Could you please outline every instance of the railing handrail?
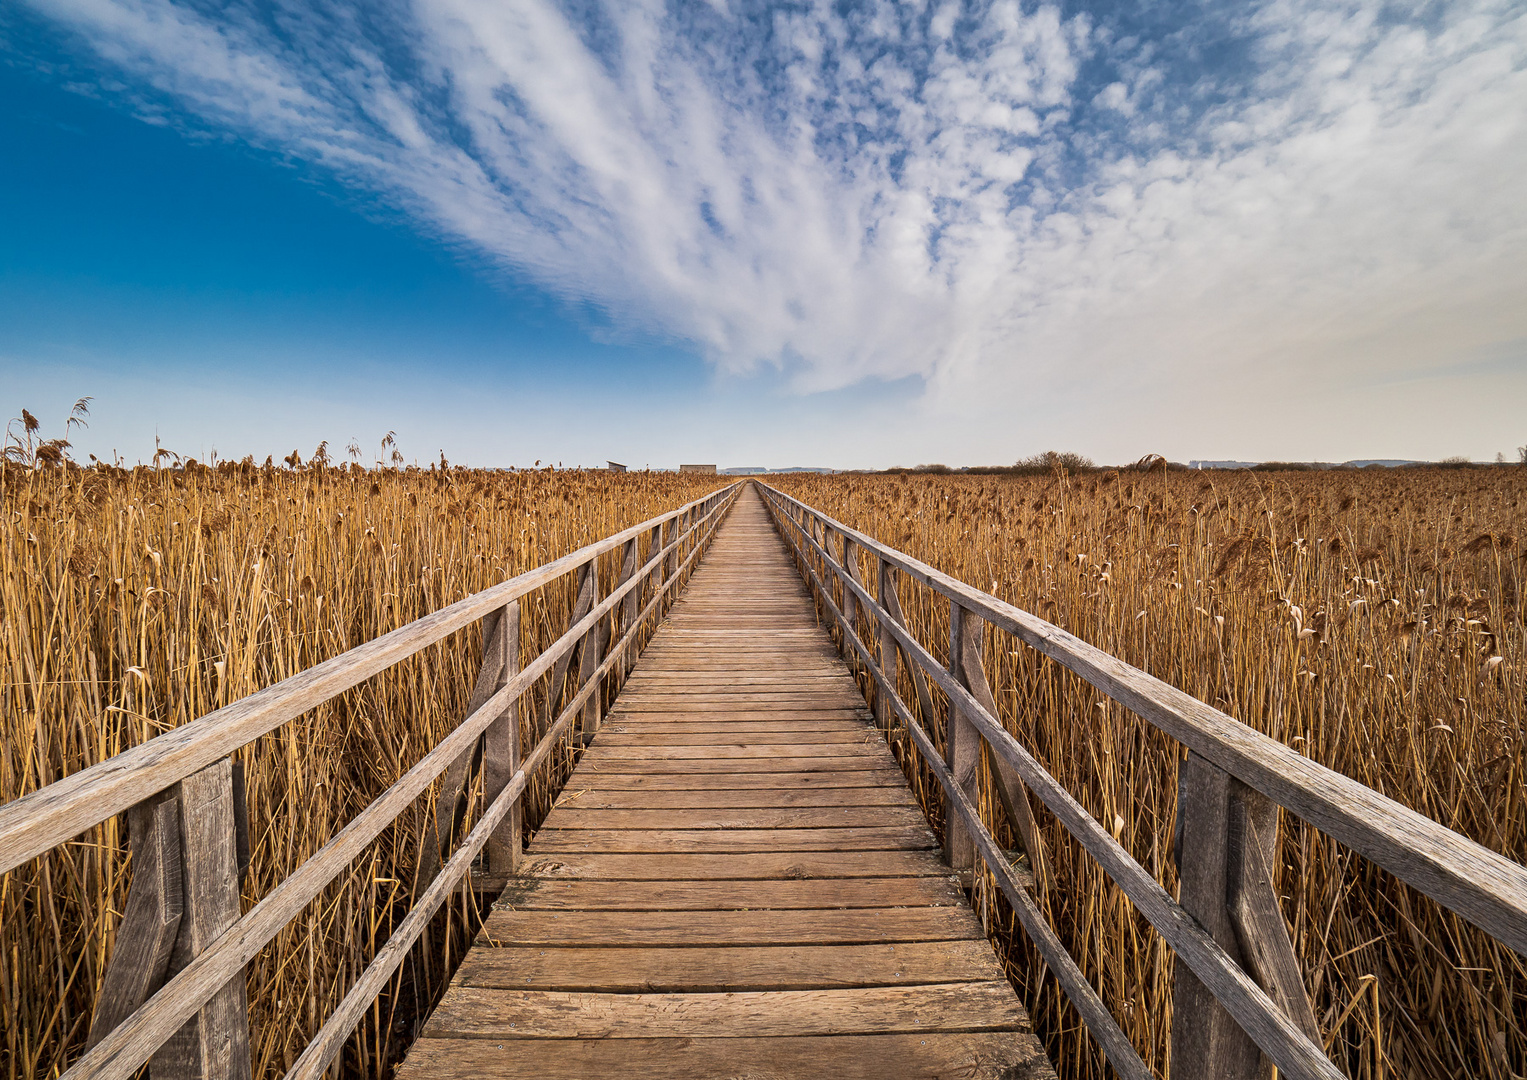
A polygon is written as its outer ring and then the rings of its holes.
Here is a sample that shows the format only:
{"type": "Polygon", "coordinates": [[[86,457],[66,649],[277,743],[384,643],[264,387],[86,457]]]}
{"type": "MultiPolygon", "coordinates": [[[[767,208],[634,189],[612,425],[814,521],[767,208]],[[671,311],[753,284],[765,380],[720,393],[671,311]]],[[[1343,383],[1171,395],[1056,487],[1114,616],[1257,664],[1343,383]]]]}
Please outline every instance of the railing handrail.
{"type": "Polygon", "coordinates": [[[767,485],[761,486],[953,601],[1058,662],[1115,701],[1247,785],[1263,793],[1290,812],[1368,858],[1527,957],[1527,868],[1353,779],[1320,764],[1205,703],[1036,616],[962,582],[868,536],[767,485]]]}
{"type": "MultiPolygon", "coordinates": [[[[1380,822],[1401,823],[1431,851],[1438,850],[1476,872],[1483,866],[1495,871],[1469,897],[1474,912],[1484,896],[1486,917],[1509,932],[1497,935],[1485,920],[1453,907],[1520,952],[1527,921],[1521,917],[1527,897],[1527,869],[1335,772],[1307,760],[1227,716],[1020,609],[962,583],[764,484],[777,511],[775,515],[823,604],[842,630],[845,653],[851,645],[875,683],[878,704],[882,693],[933,772],[1023,926],[1121,1076],[1142,1077],[1150,1073],[1074,961],[1015,879],[1002,853],[951,768],[945,768],[928,733],[919,724],[855,626],[854,607],[869,613],[885,638],[948,696],[951,726],[957,710],[974,727],[989,748],[1052,810],[1060,824],[1087,850],[1252,1042],[1288,1076],[1333,1078],[1341,1075],[1326,1057],[1311,1019],[1305,1026],[1270,997],[1189,911],[1170,896],[1158,881],[1037,762],[989,709],[954,674],[965,661],[952,655],[946,671],[890,609],[863,585],[850,544],[857,545],[951,600],[951,651],[958,628],[955,617],[962,609],[1018,636],[1205,758],[1320,828],[1331,815],[1340,818],[1360,841],[1351,845],[1383,865],[1389,865],[1362,845],[1364,829],[1350,820],[1349,802],[1378,813],[1380,822]],[[1266,779],[1267,757],[1288,757],[1310,768],[1274,784],[1266,779]],[[803,550],[801,541],[842,586],[844,602],[840,608],[803,550]],[[1298,798],[1312,782],[1329,784],[1347,797],[1298,798]],[[841,562],[824,544],[834,530],[844,538],[841,562]],[[1210,753],[1225,742],[1236,752],[1210,753]],[[1351,787],[1369,797],[1352,799],[1351,787]]],[[[1449,891],[1438,897],[1414,879],[1428,880],[1404,859],[1393,872],[1448,906],[1449,891]]]]}
{"type": "Polygon", "coordinates": [[[739,481],[516,578],[450,606],[483,614],[508,608],[523,594],[693,510],[696,516],[664,546],[656,533],[649,557],[527,665],[502,684],[404,774],[251,909],[235,921],[86,1053],[63,1075],[80,1080],[126,1080],[231,979],[240,978],[246,964],[358,856],[377,835],[472,746],[528,690],[634,592],[638,598],[647,581],[688,543],[688,555],[654,586],[651,600],[628,620],[622,637],[584,681],[483,811],[479,821],[421,894],[289,1072],[289,1078],[322,1075],[369,1003],[394,970],[526,788],[531,774],[544,762],[608,674],[623,660],[649,617],[697,559],[741,486],[739,481]],[[540,572],[560,566],[560,573],[549,577],[540,572]]]}
{"type": "Polygon", "coordinates": [[[0,875],[141,802],[247,744],[472,623],[648,531],[738,488],[737,481],[673,510],[654,517],[440,609],[69,776],[0,806],[0,875]]]}

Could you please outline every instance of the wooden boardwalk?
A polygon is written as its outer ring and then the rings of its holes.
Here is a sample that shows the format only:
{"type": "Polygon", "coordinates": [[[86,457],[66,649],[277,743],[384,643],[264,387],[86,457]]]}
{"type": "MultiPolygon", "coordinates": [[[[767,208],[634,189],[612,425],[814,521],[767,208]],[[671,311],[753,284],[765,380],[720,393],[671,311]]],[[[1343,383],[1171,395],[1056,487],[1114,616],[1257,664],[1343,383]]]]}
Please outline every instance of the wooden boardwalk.
{"type": "Polygon", "coordinates": [[[722,527],[682,598],[654,637],[528,852],[526,875],[505,891],[399,1073],[401,1078],[646,1076],[684,1078],[1052,1077],[1049,1063],[846,668],[817,624],[813,605],[755,489],[749,486],[722,527]]]}

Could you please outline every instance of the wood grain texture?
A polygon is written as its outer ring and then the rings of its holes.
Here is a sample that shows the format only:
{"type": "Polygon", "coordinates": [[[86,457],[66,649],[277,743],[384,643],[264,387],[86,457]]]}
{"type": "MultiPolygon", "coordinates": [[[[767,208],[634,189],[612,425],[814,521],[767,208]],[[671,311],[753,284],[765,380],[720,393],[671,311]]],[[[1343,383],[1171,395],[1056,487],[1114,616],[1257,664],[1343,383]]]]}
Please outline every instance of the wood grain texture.
{"type": "Polygon", "coordinates": [[[416,1044],[397,1074],[405,1080],[442,1076],[490,1076],[507,1080],[586,1080],[590,1077],[647,1076],[676,1080],[820,1080],[824,1075],[839,1080],[923,1080],[942,1077],[963,1080],[1051,1080],[1054,1074],[1038,1043],[1024,1033],[981,1033],[750,1038],[682,1038],[580,1039],[524,1041],[425,1039],[416,1044]]]}
{"type": "MultiPolygon", "coordinates": [[[[180,781],[173,803],[179,812],[183,912],[168,964],[170,974],[183,970],[240,918],[232,762],[226,758],[180,781]]],[[[163,1080],[248,1080],[251,1074],[245,975],[242,966],[228,973],[227,982],[202,1002],[200,1009],[166,1040],[150,1060],[150,1074],[163,1080]]]]}
{"type": "Polygon", "coordinates": [[[179,807],[172,793],[167,793],[132,808],[128,814],[132,860],[132,877],[128,898],[93,1016],[87,1046],[93,1046],[133,1012],[164,982],[182,918],[183,909],[179,807]]]}
{"type": "Polygon", "coordinates": [[[832,649],[759,499],[746,490],[636,666],[527,852],[521,875],[507,880],[452,986],[398,1075],[403,1077],[480,1075],[511,1059],[477,1053],[511,1039],[539,1076],[557,1061],[579,1061],[580,1074],[753,1075],[769,1061],[816,1076],[826,1062],[871,1060],[873,1076],[918,1075],[921,1060],[980,1076],[989,1056],[993,1076],[1048,1076],[1048,1064],[935,842],[847,667],[832,649]],[[646,1048],[639,1064],[597,1048],[623,1044],[646,1048]],[[718,1053],[694,1054],[698,1043],[714,1045],[718,1053]]]}
{"type": "Polygon", "coordinates": [[[644,1037],[733,1038],[742,1037],[1024,1030],[1027,1020],[1007,982],[987,982],[822,990],[688,994],[607,994],[530,990],[507,990],[452,986],[433,1012],[424,1030],[429,1038],[557,1039],[568,1034],[609,1039],[644,1037]]]}
{"type": "Polygon", "coordinates": [[[992,971],[990,949],[983,940],[962,940],[863,945],[771,946],[693,946],[685,948],[511,947],[473,949],[467,954],[455,978],[459,985],[513,989],[556,989],[604,992],[716,993],[990,981],[992,971]]]}

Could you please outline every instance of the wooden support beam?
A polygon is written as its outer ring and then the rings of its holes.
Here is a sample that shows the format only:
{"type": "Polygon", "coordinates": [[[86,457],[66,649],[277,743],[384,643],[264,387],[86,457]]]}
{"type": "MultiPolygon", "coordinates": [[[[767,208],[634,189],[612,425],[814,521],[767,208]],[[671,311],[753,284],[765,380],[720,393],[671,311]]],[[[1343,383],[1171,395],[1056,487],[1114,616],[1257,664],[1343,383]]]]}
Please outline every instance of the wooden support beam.
{"type": "MultiPolygon", "coordinates": [[[[566,675],[579,649],[575,647],[561,655],[553,666],[544,702],[543,713],[537,733],[547,730],[558,713],[558,707],[562,699],[566,675]]],[[[574,605],[569,620],[568,627],[574,626],[590,612],[597,601],[597,565],[593,559],[579,567],[574,605]]]]}
{"type": "MultiPolygon", "coordinates": [[[[884,619],[876,619],[876,627],[878,634],[878,662],[887,681],[893,686],[897,685],[899,676],[898,663],[899,656],[894,636],[886,625],[884,619]]],[[[883,559],[877,558],[877,594],[882,610],[886,609],[888,598],[895,590],[895,569],[883,559]]],[[[877,723],[882,731],[889,731],[893,711],[886,693],[877,686],[874,707],[877,723]]]]}
{"type": "MultiPolygon", "coordinates": [[[[438,871],[447,851],[453,847],[464,822],[468,806],[469,785],[473,771],[481,757],[482,746],[480,741],[453,761],[445,772],[436,804],[436,810],[421,844],[419,871],[415,880],[416,890],[425,887],[438,871]]],[[[499,640],[503,611],[489,612],[483,619],[483,660],[465,712],[468,716],[477,711],[508,680],[502,669],[503,649],[499,640]]]]}
{"type": "Polygon", "coordinates": [[[106,972],[97,999],[86,1048],[93,1047],[141,1005],[163,984],[182,918],[183,908],[179,809],[171,790],[128,810],[132,875],[128,897],[106,972]]]}
{"type": "MultiPolygon", "coordinates": [[[[1247,970],[1298,1027],[1318,1045],[1320,1041],[1272,888],[1270,857],[1276,841],[1276,811],[1245,797],[1249,789],[1205,759],[1190,751],[1179,766],[1176,846],[1181,904],[1240,967],[1247,970]],[[1251,945],[1255,961],[1249,963],[1243,941],[1251,945]]],[[[1262,1054],[1254,1042],[1185,963],[1175,964],[1171,1053],[1174,1079],[1256,1080],[1263,1073],[1262,1054]]]]}
{"type": "MultiPolygon", "coordinates": [[[[610,631],[607,623],[602,621],[589,632],[582,645],[578,681],[579,690],[587,685],[590,679],[594,679],[604,657],[604,652],[610,640],[610,631]]],[[[585,746],[598,731],[602,718],[603,704],[601,692],[596,688],[589,696],[580,713],[579,734],[585,746]]]]}
{"type": "MultiPolygon", "coordinates": [[[[1227,866],[1227,905],[1244,966],[1255,980],[1312,1042],[1323,1043],[1278,899],[1277,852],[1279,807],[1266,796],[1232,778],[1230,788],[1227,866]]],[[[1264,1074],[1270,1065],[1264,1057],[1264,1074]]]]}
{"type": "MultiPolygon", "coordinates": [[[[891,636],[903,664],[908,668],[913,682],[919,710],[919,719],[924,726],[931,729],[935,718],[932,698],[926,675],[889,628],[882,622],[882,642],[887,634],[891,636]]],[[[897,572],[896,567],[883,563],[889,586],[881,595],[881,603],[889,619],[905,630],[908,624],[899,599],[897,584],[897,572]]]]}
{"type": "MultiPolygon", "coordinates": [[[[616,634],[622,634],[629,629],[635,620],[641,601],[641,589],[637,588],[628,592],[619,609],[620,616],[616,634]]],[[[633,538],[624,546],[622,563],[615,586],[617,590],[636,573],[638,565],[638,538],[633,538]]],[[[635,662],[636,652],[634,648],[627,648],[613,674],[612,682],[617,692],[635,662]]]]}
{"type": "MultiPolygon", "coordinates": [[[[952,700],[945,732],[945,761],[958,787],[974,804],[979,805],[977,788],[980,759],[980,736],[963,711],[952,700]]],[[[972,869],[974,858],[974,843],[964,822],[955,814],[946,815],[945,830],[945,857],[954,871],[963,872],[972,869]]],[[[956,602],[950,602],[949,670],[952,676],[963,685],[964,669],[960,659],[964,652],[967,629],[967,612],[956,602]]]]}
{"type": "MultiPolygon", "coordinates": [[[[987,749],[982,754],[987,774],[1008,821],[1029,859],[1029,866],[1038,889],[1042,891],[1048,887],[1047,859],[1043,842],[1024,786],[1015,769],[1006,760],[987,749]]],[[[960,668],[957,677],[989,714],[1000,719],[997,704],[984,670],[984,622],[973,613],[964,610],[961,620],[960,668]]]]}
{"type": "MultiPolygon", "coordinates": [[[[241,917],[241,905],[237,877],[236,831],[231,761],[226,757],[182,780],[176,787],[182,850],[183,912],[167,970],[170,977],[187,966],[241,917]]],[[[249,1080],[251,1073],[245,975],[242,967],[205,1001],[199,1012],[168,1039],[149,1061],[152,1080],[249,1080]]]]}
{"type": "MultiPolygon", "coordinates": [[[[483,741],[483,781],[485,805],[491,805],[520,768],[520,698],[515,698],[485,731],[483,741]]],[[[495,692],[521,671],[521,605],[516,601],[506,606],[500,615],[492,638],[493,662],[499,672],[495,692]]],[[[488,870],[495,875],[512,875],[518,872],[522,854],[522,808],[517,799],[487,842],[488,870]]]]}

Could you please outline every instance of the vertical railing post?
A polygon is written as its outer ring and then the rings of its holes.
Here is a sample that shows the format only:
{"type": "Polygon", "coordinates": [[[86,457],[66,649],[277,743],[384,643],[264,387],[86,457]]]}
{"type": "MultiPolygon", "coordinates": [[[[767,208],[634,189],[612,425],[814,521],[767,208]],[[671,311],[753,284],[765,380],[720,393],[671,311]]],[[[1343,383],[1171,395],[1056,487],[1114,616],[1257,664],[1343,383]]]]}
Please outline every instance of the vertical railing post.
{"type": "Polygon", "coordinates": [[[99,992],[86,1047],[95,1046],[164,984],[183,913],[182,858],[178,803],[172,789],[129,809],[128,814],[132,875],[129,892],[107,969],[99,992]]]}
{"type": "MultiPolygon", "coordinates": [[[[978,804],[978,772],[980,761],[979,733],[956,701],[950,699],[945,728],[945,759],[957,785],[972,801],[978,804]]],[[[974,868],[974,844],[962,819],[956,814],[946,814],[945,854],[950,867],[962,876],[974,868]]],[[[951,599],[948,671],[962,685],[966,684],[962,660],[967,633],[967,612],[958,602],[951,599]]],[[[971,623],[978,628],[979,624],[972,619],[971,623]]]]}
{"type": "MultiPolygon", "coordinates": [[[[587,615],[594,605],[597,588],[597,566],[595,560],[590,560],[579,567],[577,572],[575,601],[569,617],[568,627],[575,625],[587,615]]],[[[563,654],[555,663],[548,684],[543,717],[539,731],[549,730],[557,715],[557,707],[560,703],[566,675],[579,648],[574,648],[563,654]]]]}
{"type": "MultiPolygon", "coordinates": [[[[600,619],[585,635],[579,648],[579,665],[576,686],[581,691],[593,677],[604,656],[604,651],[610,640],[608,619],[600,619]]],[[[602,701],[600,691],[596,688],[590,695],[581,709],[578,727],[581,740],[586,745],[598,730],[602,717],[602,701]]],[[[600,601],[597,560],[591,560],[589,564],[590,571],[587,580],[590,591],[589,610],[600,601]]]]}
{"type": "MultiPolygon", "coordinates": [[[[1277,901],[1272,871],[1276,859],[1277,807],[1199,755],[1189,752],[1179,768],[1175,853],[1180,883],[1179,904],[1259,983],[1301,1029],[1318,1044],[1320,1038],[1277,901]]],[[[1173,1079],[1253,1080],[1263,1074],[1264,1062],[1256,1045],[1185,963],[1175,964],[1171,1041],[1173,1079]]]]}
{"type": "MultiPolygon", "coordinates": [[[[1029,857],[1029,867],[1037,887],[1042,892],[1047,886],[1047,864],[1044,847],[1025,787],[1017,773],[1007,761],[987,749],[981,755],[986,767],[986,773],[1013,833],[1029,857]]],[[[984,669],[984,620],[970,611],[963,611],[961,622],[961,643],[957,677],[987,713],[1000,723],[1000,712],[984,669]]]]}
{"type": "MultiPolygon", "coordinates": [[[[173,976],[199,955],[241,917],[232,759],[224,758],[180,781],[176,786],[182,854],[181,863],[183,910],[166,975],[173,976]]],[[[221,988],[150,1058],[150,1073],[154,1080],[248,1080],[251,1074],[245,974],[242,968],[221,988]]]]}
{"type": "MultiPolygon", "coordinates": [[[[484,750],[485,743],[481,739],[447,767],[440,786],[435,815],[429,826],[421,846],[417,887],[424,888],[435,876],[446,857],[441,850],[453,847],[466,817],[469,801],[471,776],[484,750]]],[[[508,681],[503,666],[511,650],[518,661],[518,603],[488,612],[482,621],[482,662],[464,714],[468,717],[479,709],[508,681]],[[506,622],[512,608],[515,621],[512,627],[506,622]]],[[[548,694],[548,707],[560,681],[554,680],[548,694]]]]}
{"type": "MultiPolygon", "coordinates": [[[[515,697],[484,734],[483,779],[485,803],[491,804],[508,784],[520,767],[520,697],[515,697]]],[[[522,799],[517,800],[489,839],[487,846],[488,868],[493,875],[513,875],[518,873],[522,851],[522,799]]],[[[499,672],[496,688],[501,689],[521,670],[521,611],[519,601],[513,601],[502,610],[491,645],[499,672]]]]}
{"type": "MultiPolygon", "coordinates": [[[[895,587],[895,569],[886,560],[876,557],[877,574],[876,596],[884,617],[875,619],[878,632],[878,662],[888,684],[893,687],[899,686],[899,657],[894,636],[889,628],[890,610],[886,600],[895,587]]],[[[875,702],[875,714],[878,726],[884,731],[889,731],[893,712],[885,695],[877,690],[875,702]]]]}
{"type": "MultiPolygon", "coordinates": [[[[627,593],[620,606],[620,625],[617,632],[623,634],[633,627],[640,604],[641,589],[638,583],[627,593]]],[[[636,573],[639,557],[637,537],[624,544],[622,565],[616,584],[617,589],[628,582],[636,573]]],[[[613,673],[614,686],[617,691],[634,664],[637,644],[634,640],[626,647],[613,673]]]]}

